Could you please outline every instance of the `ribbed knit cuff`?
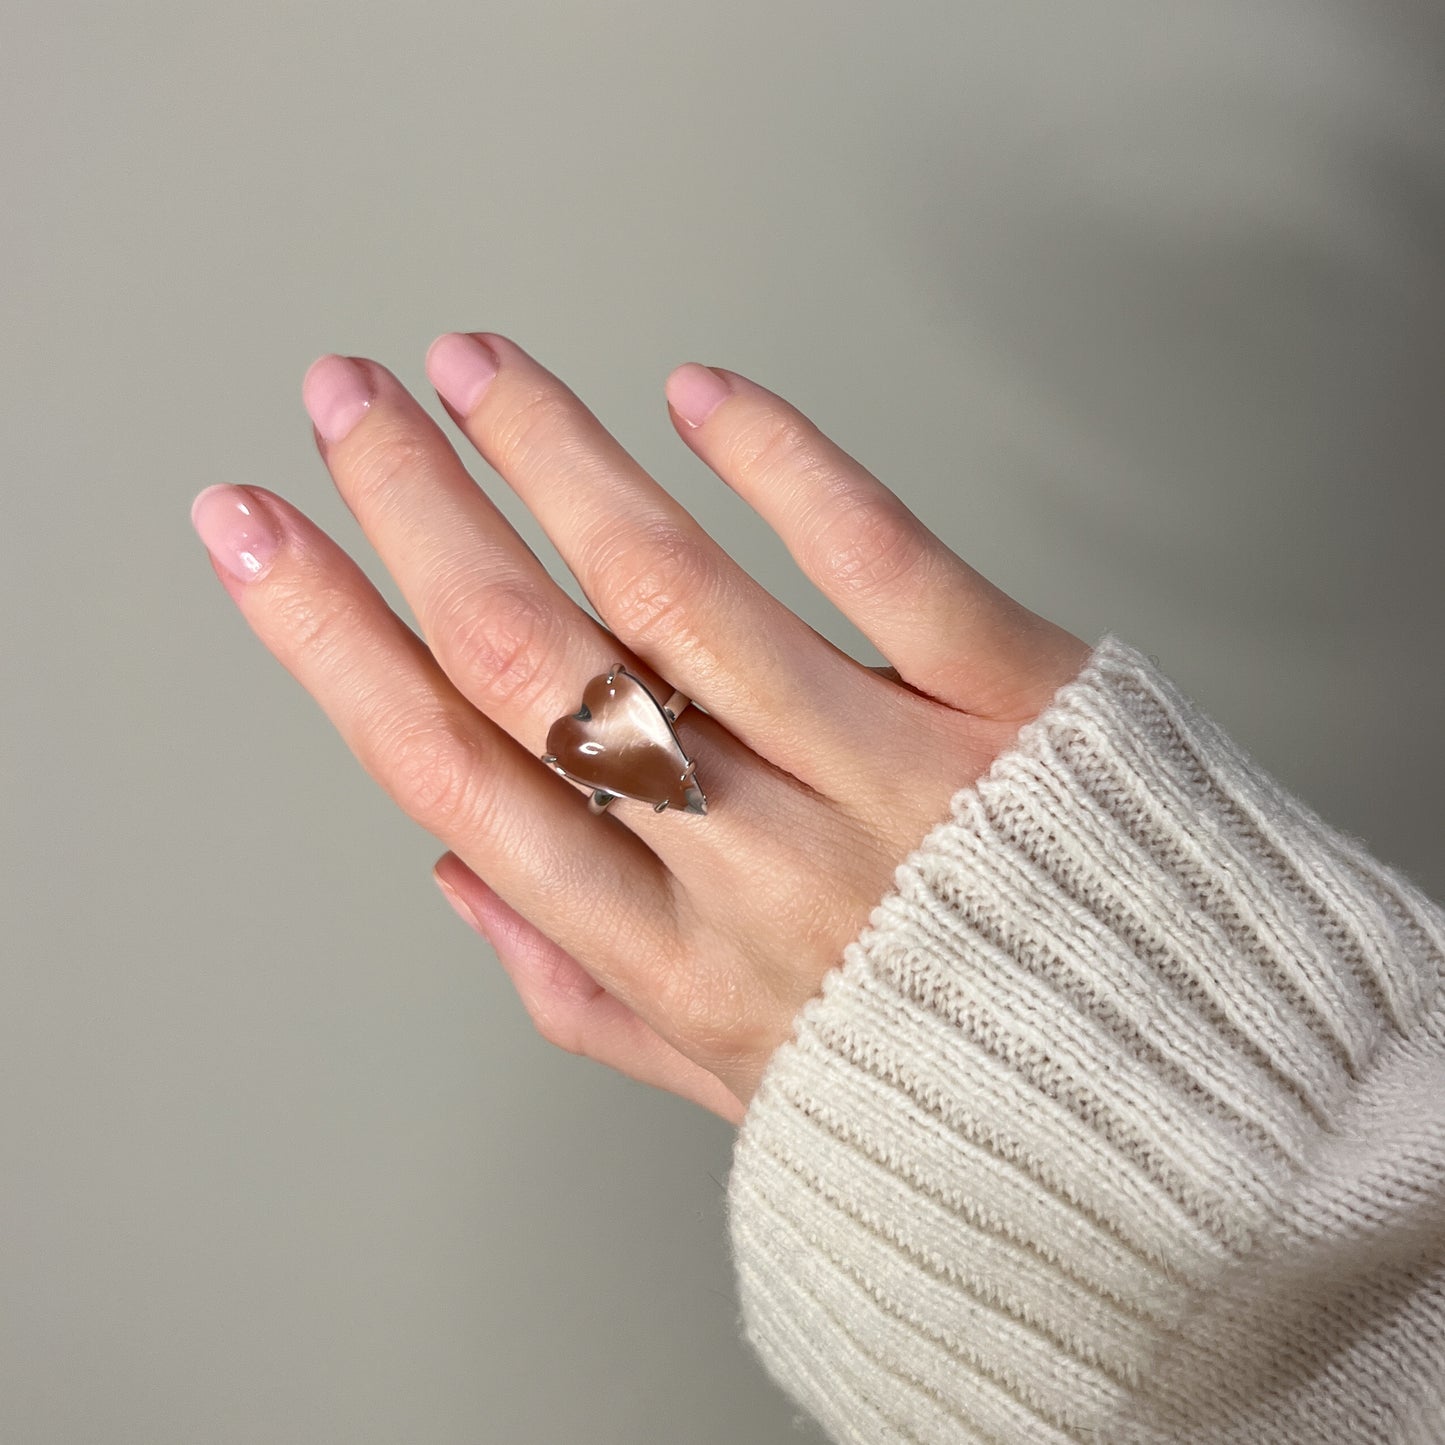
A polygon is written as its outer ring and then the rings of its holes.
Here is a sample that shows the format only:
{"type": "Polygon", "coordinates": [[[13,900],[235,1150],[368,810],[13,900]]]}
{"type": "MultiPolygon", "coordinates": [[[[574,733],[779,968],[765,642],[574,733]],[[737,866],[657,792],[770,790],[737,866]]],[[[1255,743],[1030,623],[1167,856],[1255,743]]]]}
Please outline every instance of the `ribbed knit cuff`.
{"type": "Polygon", "coordinates": [[[954,795],[949,814],[896,870],[892,887],[769,1064],[737,1139],[727,1204],[746,1334],[777,1381],[840,1442],[1404,1440],[1445,1319],[1439,1268],[1445,1249],[1445,1031],[1440,1008],[1445,916],[1411,884],[1283,791],[1144,655],[1111,635],[981,780],[954,795]]]}

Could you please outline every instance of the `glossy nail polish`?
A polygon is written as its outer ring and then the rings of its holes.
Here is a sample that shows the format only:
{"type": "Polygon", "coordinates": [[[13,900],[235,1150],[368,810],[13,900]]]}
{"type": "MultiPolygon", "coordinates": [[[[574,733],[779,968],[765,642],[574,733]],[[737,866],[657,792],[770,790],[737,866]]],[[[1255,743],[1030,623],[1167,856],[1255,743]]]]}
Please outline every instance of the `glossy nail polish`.
{"type": "Polygon", "coordinates": [[[694,363],[686,363],[672,372],[665,383],[665,394],[674,411],[689,425],[695,428],[702,425],[731,393],[730,384],[710,368],[694,363]]]}
{"type": "Polygon", "coordinates": [[[327,354],[315,361],[307,371],[302,384],[302,400],[318,432],[327,443],[335,444],[345,438],[366,413],[373,399],[370,379],[364,368],[351,358],[327,354]]]}
{"type": "Polygon", "coordinates": [[[269,513],[245,488],[220,484],[206,489],[196,497],[191,510],[192,523],[205,546],[221,567],[238,580],[248,583],[264,574],[280,547],[280,535],[269,513]]]}
{"type": "Polygon", "coordinates": [[[476,407],[498,370],[498,362],[492,351],[474,336],[464,333],[447,333],[437,338],[429,348],[426,359],[427,375],[442,397],[459,416],[468,416],[476,407]]]}

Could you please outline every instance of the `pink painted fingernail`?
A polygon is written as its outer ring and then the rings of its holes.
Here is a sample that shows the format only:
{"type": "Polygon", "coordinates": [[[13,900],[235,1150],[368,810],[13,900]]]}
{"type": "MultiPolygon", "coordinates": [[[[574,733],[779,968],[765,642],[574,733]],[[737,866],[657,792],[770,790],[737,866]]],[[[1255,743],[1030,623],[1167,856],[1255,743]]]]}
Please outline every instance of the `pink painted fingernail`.
{"type": "Polygon", "coordinates": [[[364,369],[352,358],[326,354],[313,363],[306,373],[302,385],[303,402],[318,432],[327,443],[338,443],[353,429],[371,405],[373,394],[370,379],[364,369]]]}
{"type": "Polygon", "coordinates": [[[498,370],[498,361],[492,350],[472,335],[464,333],[447,333],[437,338],[429,348],[425,363],[427,375],[443,398],[459,416],[467,417],[474,410],[498,370]]]}
{"type": "Polygon", "coordinates": [[[686,363],[672,372],[665,383],[665,393],[670,404],[682,419],[693,427],[701,426],[731,392],[729,384],[712,369],[695,363],[686,363]]]}
{"type": "Polygon", "coordinates": [[[218,484],[205,489],[194,500],[191,512],[192,523],[208,551],[225,570],[240,581],[250,582],[264,573],[280,548],[281,537],[271,517],[247,490],[237,486],[218,484]]]}

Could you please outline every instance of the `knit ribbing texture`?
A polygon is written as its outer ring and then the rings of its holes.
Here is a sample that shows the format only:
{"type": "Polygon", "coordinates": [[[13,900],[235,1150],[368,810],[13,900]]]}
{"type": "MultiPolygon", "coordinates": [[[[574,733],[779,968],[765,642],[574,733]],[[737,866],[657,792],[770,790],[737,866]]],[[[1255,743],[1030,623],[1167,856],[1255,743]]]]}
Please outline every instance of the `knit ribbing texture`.
{"type": "Polygon", "coordinates": [[[1168,678],[1155,660],[1110,634],[983,777],[954,794],[947,815],[896,870],[892,886],[769,1063],[737,1138],[728,1189],[728,1220],[745,1333],[774,1378],[837,1442],[996,1445],[1326,1442],[1445,1442],[1445,914],[1409,880],[1285,791],[1168,678]]]}

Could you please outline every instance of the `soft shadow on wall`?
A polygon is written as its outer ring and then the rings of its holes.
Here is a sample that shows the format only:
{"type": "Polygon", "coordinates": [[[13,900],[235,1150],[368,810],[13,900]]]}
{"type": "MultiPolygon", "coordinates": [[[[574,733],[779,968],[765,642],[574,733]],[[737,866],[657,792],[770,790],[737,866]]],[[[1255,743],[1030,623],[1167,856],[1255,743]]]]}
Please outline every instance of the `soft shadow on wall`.
{"type": "Polygon", "coordinates": [[[1029,66],[1009,62],[1007,47],[1032,43],[1023,25],[999,34],[952,90],[921,84],[920,95],[951,98],[898,149],[894,204],[877,210],[914,272],[909,290],[956,349],[969,389],[986,398],[992,462],[1005,461],[1043,534],[1066,536],[1099,626],[1131,626],[1284,780],[1430,887],[1445,887],[1445,855],[1435,823],[1441,772],[1434,740],[1445,712],[1445,582],[1438,546],[1445,510],[1445,104],[1437,81],[1445,60],[1445,29],[1384,10],[1223,5],[1183,17],[1162,6],[1144,16],[1055,11],[1029,66]]]}

